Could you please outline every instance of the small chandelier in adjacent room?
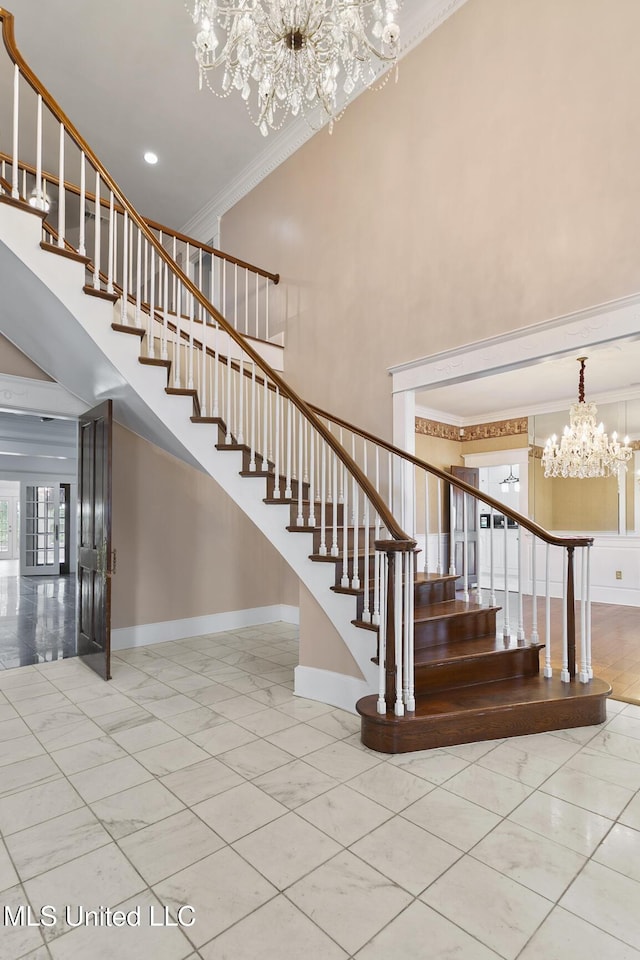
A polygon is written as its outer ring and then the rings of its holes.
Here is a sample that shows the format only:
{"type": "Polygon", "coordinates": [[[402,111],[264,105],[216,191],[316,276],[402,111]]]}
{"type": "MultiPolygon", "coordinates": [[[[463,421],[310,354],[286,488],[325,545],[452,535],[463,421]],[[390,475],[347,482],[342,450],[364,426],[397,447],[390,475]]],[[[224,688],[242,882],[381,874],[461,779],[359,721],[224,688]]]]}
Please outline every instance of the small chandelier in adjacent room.
{"type": "Polygon", "coordinates": [[[578,403],[570,406],[570,426],[565,426],[563,435],[559,441],[555,435],[547,440],[542,457],[545,477],[582,478],[617,476],[620,469],[624,469],[632,454],[628,436],[620,445],[614,432],[610,441],[602,423],[596,425],[597,409],[595,403],[585,403],[584,373],[587,357],[579,357],[580,365],[578,403]]]}
{"type": "Polygon", "coordinates": [[[216,95],[224,97],[236,89],[245,101],[252,119],[264,135],[280,128],[289,115],[315,119],[317,128],[327,118],[331,124],[341,115],[345,101],[357,89],[369,86],[378,76],[381,65],[395,63],[397,59],[399,32],[396,16],[402,0],[195,0],[192,18],[198,29],[194,46],[202,86],[203,78],[216,95]],[[208,72],[219,67],[223,69],[219,91],[209,81],[208,72]],[[310,117],[319,105],[319,115],[310,117]]]}
{"type": "Polygon", "coordinates": [[[516,492],[520,492],[520,486],[519,477],[514,475],[512,465],[509,468],[509,475],[500,482],[500,489],[502,493],[507,492],[512,488],[516,492]]]}

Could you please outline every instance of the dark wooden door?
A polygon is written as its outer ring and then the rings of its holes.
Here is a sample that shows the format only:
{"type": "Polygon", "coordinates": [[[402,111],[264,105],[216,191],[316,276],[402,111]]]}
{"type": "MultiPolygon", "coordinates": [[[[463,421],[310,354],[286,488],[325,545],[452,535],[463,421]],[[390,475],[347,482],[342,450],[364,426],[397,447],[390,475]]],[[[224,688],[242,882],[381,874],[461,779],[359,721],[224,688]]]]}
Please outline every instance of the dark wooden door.
{"type": "Polygon", "coordinates": [[[78,497],[79,502],[78,613],[78,653],[90,667],[106,680],[111,679],[110,662],[111,569],[111,460],[112,438],[112,400],[107,400],[80,417],[78,497]]]}
{"type": "MultiPolygon", "coordinates": [[[[465,505],[466,507],[467,546],[468,567],[466,572],[468,578],[469,588],[477,583],[477,545],[478,539],[476,501],[470,494],[466,494],[452,486],[451,491],[451,522],[450,527],[453,540],[455,571],[458,577],[462,577],[464,573],[464,535],[465,505]]],[[[451,471],[452,475],[479,489],[479,469],[463,467],[451,465],[451,471]]]]}

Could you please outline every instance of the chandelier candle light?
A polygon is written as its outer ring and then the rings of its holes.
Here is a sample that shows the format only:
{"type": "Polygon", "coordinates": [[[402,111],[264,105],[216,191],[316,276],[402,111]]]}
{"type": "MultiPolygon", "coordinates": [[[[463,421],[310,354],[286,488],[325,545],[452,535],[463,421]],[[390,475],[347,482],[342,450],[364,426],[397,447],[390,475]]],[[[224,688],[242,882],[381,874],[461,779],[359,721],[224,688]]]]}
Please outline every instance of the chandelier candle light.
{"type": "Polygon", "coordinates": [[[565,427],[559,443],[555,434],[547,440],[542,457],[545,477],[580,478],[618,476],[620,469],[626,470],[626,464],[632,454],[628,436],[621,445],[614,431],[610,442],[602,424],[596,425],[597,409],[595,403],[585,403],[584,371],[587,357],[579,357],[580,366],[578,403],[570,406],[570,425],[565,427]]]}
{"type": "Polygon", "coordinates": [[[240,92],[253,121],[264,135],[281,127],[287,117],[302,114],[310,124],[310,114],[319,106],[322,120],[330,119],[330,127],[341,115],[345,101],[356,89],[369,86],[376,78],[381,64],[396,63],[400,30],[395,18],[402,0],[195,0],[193,19],[198,31],[194,45],[201,86],[204,80],[215,95],[226,97],[234,89],[240,92]],[[208,72],[223,67],[220,91],[209,82],[208,72]]]}

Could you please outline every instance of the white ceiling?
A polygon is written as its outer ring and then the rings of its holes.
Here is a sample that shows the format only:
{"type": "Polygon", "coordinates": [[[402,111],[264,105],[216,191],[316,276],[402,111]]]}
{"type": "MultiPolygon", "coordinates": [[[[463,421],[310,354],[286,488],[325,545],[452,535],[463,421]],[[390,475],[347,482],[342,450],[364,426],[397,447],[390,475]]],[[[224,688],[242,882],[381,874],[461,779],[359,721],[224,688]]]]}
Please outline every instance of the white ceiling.
{"type": "MultiPolygon", "coordinates": [[[[310,136],[307,126],[299,122],[265,139],[249,119],[245,105],[236,90],[228,99],[217,99],[206,88],[199,92],[197,71],[192,44],[195,34],[190,12],[193,0],[108,0],[2,0],[15,17],[15,37],[25,60],[51,93],[141,214],[177,229],[186,225],[208,204],[220,215],[247,189],[310,136]],[[145,150],[156,151],[161,161],[153,168],[142,162],[145,150]]],[[[400,22],[405,53],[467,0],[404,0],[400,22]]]]}

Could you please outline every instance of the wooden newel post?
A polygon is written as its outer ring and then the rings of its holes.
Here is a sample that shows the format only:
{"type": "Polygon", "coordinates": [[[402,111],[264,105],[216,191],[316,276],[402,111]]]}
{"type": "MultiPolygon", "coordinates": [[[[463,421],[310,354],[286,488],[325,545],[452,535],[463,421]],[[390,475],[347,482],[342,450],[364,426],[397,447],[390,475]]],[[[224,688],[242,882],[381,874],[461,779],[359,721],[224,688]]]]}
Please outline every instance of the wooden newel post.
{"type": "Polygon", "coordinates": [[[571,679],[574,679],[576,672],[576,639],[575,606],[574,567],[574,547],[570,545],[567,549],[567,606],[566,610],[567,622],[567,668],[571,679]]]}

